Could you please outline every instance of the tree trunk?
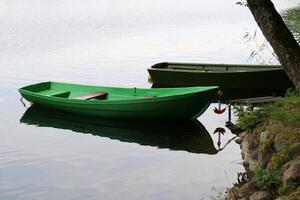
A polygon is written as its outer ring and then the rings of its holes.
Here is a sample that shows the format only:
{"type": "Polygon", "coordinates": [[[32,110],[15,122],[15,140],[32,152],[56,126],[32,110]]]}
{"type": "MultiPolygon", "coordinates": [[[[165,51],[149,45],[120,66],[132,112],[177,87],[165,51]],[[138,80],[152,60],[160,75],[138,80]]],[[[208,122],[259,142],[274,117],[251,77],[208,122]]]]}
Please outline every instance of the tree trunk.
{"type": "Polygon", "coordinates": [[[284,68],[289,78],[293,83],[298,93],[300,94],[300,47],[290,31],[286,26],[278,12],[276,10],[271,0],[247,0],[247,4],[263,34],[272,47],[279,60],[279,61],[284,68]]]}

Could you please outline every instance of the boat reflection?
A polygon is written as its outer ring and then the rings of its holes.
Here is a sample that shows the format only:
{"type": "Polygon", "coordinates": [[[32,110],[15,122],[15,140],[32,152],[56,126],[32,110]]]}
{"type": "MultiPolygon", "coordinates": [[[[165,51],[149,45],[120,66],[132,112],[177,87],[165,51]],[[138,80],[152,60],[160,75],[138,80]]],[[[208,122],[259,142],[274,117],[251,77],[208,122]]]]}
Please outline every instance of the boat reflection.
{"type": "Polygon", "coordinates": [[[101,119],[101,118],[83,116],[71,114],[59,111],[51,110],[36,106],[32,106],[27,109],[20,121],[22,123],[44,127],[52,127],[62,129],[68,129],[75,132],[84,133],[110,138],[124,142],[141,144],[139,145],[154,146],[160,148],[166,148],[172,150],[181,150],[193,153],[216,154],[217,150],[214,146],[213,141],[209,134],[202,124],[198,120],[170,121],[138,121],[101,119]]]}

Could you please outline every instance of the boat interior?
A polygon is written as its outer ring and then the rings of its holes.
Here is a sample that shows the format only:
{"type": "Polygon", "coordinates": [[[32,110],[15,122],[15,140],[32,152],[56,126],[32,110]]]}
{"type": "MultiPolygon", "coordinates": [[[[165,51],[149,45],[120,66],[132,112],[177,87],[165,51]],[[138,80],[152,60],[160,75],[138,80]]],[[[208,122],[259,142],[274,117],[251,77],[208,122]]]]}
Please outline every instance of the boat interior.
{"type": "MultiPolygon", "coordinates": [[[[45,82],[23,87],[21,90],[25,90],[39,95],[46,96],[56,97],[69,99],[88,100],[112,100],[146,99],[158,97],[170,96],[183,94],[192,93],[196,91],[203,91],[208,89],[207,87],[199,88],[195,88],[191,87],[190,90],[177,88],[171,89],[163,88],[151,89],[129,88],[120,88],[108,87],[92,86],[73,84],[53,82],[45,82]]],[[[209,89],[214,88],[213,86],[209,89]]]]}
{"type": "Polygon", "coordinates": [[[195,70],[205,72],[214,71],[218,71],[225,72],[223,71],[234,72],[241,72],[258,71],[273,70],[277,69],[281,70],[283,68],[279,65],[248,65],[228,64],[208,64],[202,63],[204,64],[188,63],[170,63],[164,62],[166,63],[159,63],[152,66],[151,68],[165,69],[176,70],[195,70]]]}

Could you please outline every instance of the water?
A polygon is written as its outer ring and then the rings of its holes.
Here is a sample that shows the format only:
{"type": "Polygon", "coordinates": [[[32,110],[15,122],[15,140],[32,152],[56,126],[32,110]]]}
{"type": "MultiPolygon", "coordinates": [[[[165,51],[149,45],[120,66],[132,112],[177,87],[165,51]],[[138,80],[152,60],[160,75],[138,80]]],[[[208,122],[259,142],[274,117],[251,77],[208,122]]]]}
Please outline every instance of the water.
{"type": "MultiPolygon", "coordinates": [[[[211,2],[194,0],[182,1],[136,0],[124,1],[118,0],[54,1],[32,0],[24,2],[13,0],[0,0],[0,7],[0,151],[0,199],[171,199],[207,199],[228,187],[228,183],[235,180],[237,172],[242,170],[239,146],[232,142],[218,153],[218,135],[213,133],[216,127],[224,127],[227,112],[222,116],[214,114],[212,110],[216,105],[212,105],[198,120],[204,125],[198,123],[187,126],[174,123],[162,127],[145,125],[142,130],[132,122],[125,125],[116,123],[89,125],[82,119],[57,119],[60,115],[51,115],[45,118],[43,114],[24,114],[26,110],[19,101],[18,87],[35,82],[51,80],[99,85],[134,87],[152,87],[147,81],[146,68],[158,62],[167,61],[229,63],[246,63],[252,48],[242,39],[245,32],[258,29],[248,9],[244,7],[235,5],[235,1],[224,0],[211,2]]],[[[296,5],[297,1],[277,0],[275,6],[282,11],[296,5]]],[[[225,128],[226,133],[221,136],[221,148],[234,136],[225,128]]]]}

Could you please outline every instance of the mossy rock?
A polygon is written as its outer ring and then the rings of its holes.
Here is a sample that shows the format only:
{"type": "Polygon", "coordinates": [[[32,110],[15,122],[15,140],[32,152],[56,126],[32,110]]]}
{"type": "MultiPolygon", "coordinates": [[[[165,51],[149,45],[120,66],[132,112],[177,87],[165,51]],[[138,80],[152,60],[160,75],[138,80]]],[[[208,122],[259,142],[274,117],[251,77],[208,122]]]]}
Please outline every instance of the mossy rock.
{"type": "Polygon", "coordinates": [[[259,147],[261,151],[267,150],[268,149],[273,148],[274,144],[274,141],[272,140],[268,140],[259,144],[261,145],[259,147]]]}
{"type": "Polygon", "coordinates": [[[299,156],[294,159],[287,162],[283,165],[281,169],[283,170],[281,171],[284,171],[288,169],[293,163],[300,161],[300,156],[299,156]]]}
{"type": "Polygon", "coordinates": [[[300,143],[300,140],[299,133],[293,131],[283,130],[281,132],[277,134],[274,141],[274,145],[276,152],[284,152],[292,146],[296,144],[296,143],[300,143]]]}
{"type": "Polygon", "coordinates": [[[298,189],[294,192],[287,195],[283,197],[278,198],[281,200],[300,200],[300,188],[299,190],[300,187],[298,187],[298,189]]]}
{"type": "Polygon", "coordinates": [[[256,149],[259,145],[259,135],[253,134],[248,134],[246,138],[245,138],[247,141],[249,145],[249,150],[251,150],[256,149]]]}
{"type": "Polygon", "coordinates": [[[278,188],[277,193],[278,195],[284,197],[284,195],[288,195],[286,194],[290,193],[294,191],[294,189],[283,183],[284,184],[280,184],[282,185],[278,188]]]}
{"type": "Polygon", "coordinates": [[[279,139],[286,140],[292,143],[299,143],[300,141],[299,133],[293,131],[285,130],[281,130],[283,131],[277,134],[275,139],[279,139]]]}
{"type": "Polygon", "coordinates": [[[264,148],[259,148],[258,159],[258,164],[261,168],[265,169],[267,166],[270,160],[274,154],[275,152],[273,148],[269,148],[263,149],[264,148]]]}
{"type": "Polygon", "coordinates": [[[283,165],[289,161],[290,160],[289,157],[282,153],[275,153],[271,158],[267,166],[267,170],[270,171],[279,171],[283,165]]]}
{"type": "Polygon", "coordinates": [[[295,162],[295,160],[292,160],[286,163],[281,167],[282,171],[284,171],[288,169],[293,162],[295,162]]]}
{"type": "Polygon", "coordinates": [[[274,140],[275,136],[276,135],[269,131],[264,131],[260,133],[260,138],[259,136],[260,142],[259,147],[260,145],[260,150],[265,150],[269,148],[273,148],[274,140]]]}
{"type": "Polygon", "coordinates": [[[282,176],[282,182],[287,185],[287,186],[296,188],[300,186],[300,160],[296,159],[298,160],[293,160],[293,161],[289,166],[284,172],[282,176]]]}
{"type": "Polygon", "coordinates": [[[298,157],[299,155],[300,157],[300,142],[293,144],[289,147],[289,152],[293,157],[294,158],[298,157]]]}
{"type": "Polygon", "coordinates": [[[264,121],[261,123],[257,124],[257,125],[254,130],[253,132],[258,135],[259,135],[263,132],[266,131],[268,124],[269,123],[267,119],[266,121],[264,121]]]}

